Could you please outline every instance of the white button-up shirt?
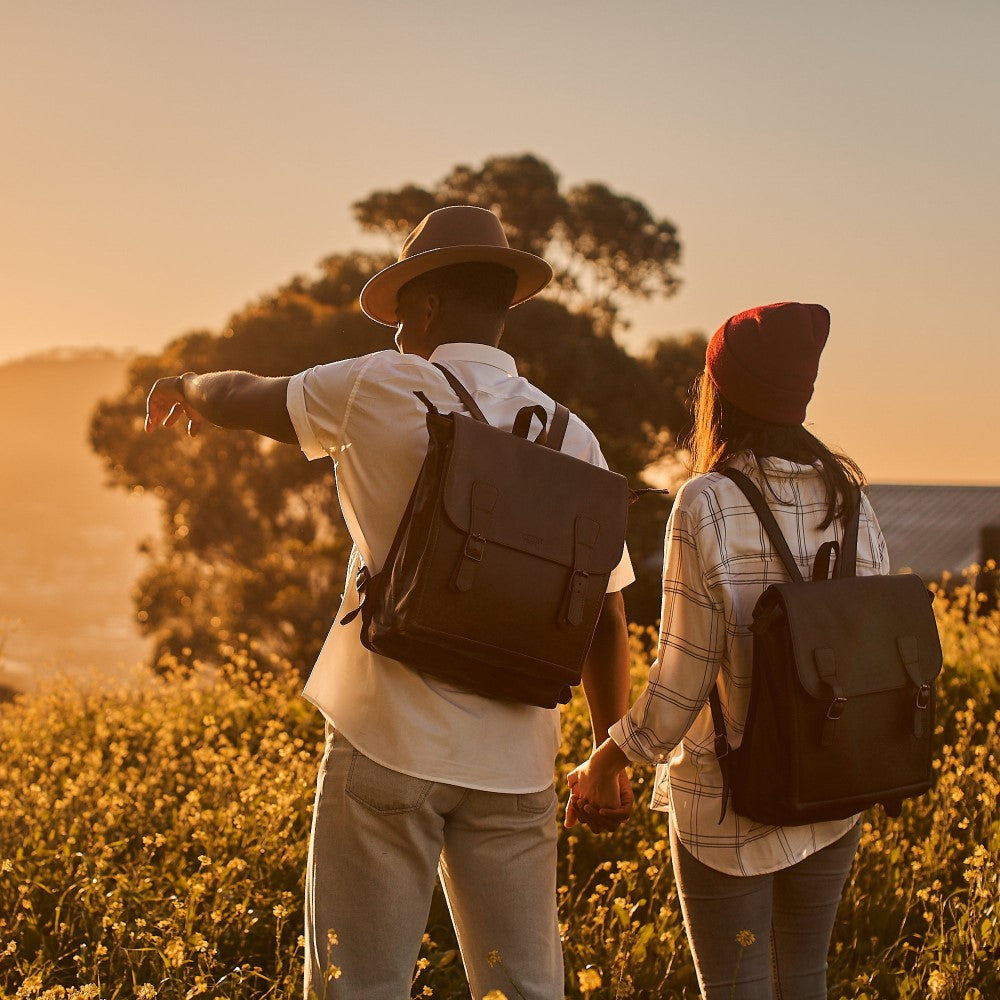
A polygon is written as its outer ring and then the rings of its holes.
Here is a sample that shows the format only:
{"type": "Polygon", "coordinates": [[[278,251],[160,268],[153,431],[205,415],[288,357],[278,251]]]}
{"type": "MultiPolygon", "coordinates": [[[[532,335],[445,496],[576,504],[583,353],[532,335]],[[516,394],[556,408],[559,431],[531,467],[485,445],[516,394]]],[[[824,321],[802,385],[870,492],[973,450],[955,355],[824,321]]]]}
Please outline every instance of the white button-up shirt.
{"type": "MultiPolygon", "coordinates": [[[[730,745],[739,747],[747,714],[752,673],[752,611],[767,585],[789,579],[755,512],[738,487],[722,474],[714,473],[690,479],[678,492],[667,527],[658,658],[651,668],[648,683],[625,717],[610,728],[610,736],[632,760],[657,764],[652,806],[669,812],[681,842],[697,859],[716,870],[735,875],[763,874],[789,866],[844,835],[858,818],[789,827],[763,825],[736,814],[730,805],[720,825],[722,775],[713,747],[714,728],[707,700],[713,684],[718,683],[730,745]]],[[[842,537],[840,520],[822,531],[817,527],[826,510],[825,486],[817,469],[774,458],[763,459],[769,482],[786,505],[776,501],[762,482],[751,457],[743,456],[733,465],[750,476],[761,489],[804,577],[809,580],[816,551],[824,541],[842,537]]],[[[890,568],[884,540],[867,497],[862,499],[857,560],[858,576],[887,574],[890,568]]]]}
{"type": "MultiPolygon", "coordinates": [[[[286,404],[303,453],[311,460],[329,455],[335,462],[339,500],[354,543],[342,605],[303,692],[350,742],[376,762],[412,776],[484,790],[521,794],[549,787],[559,740],[559,711],[479,696],[418,672],[366,649],[360,641],[361,618],[342,626],[338,619],[358,605],[355,579],[360,559],[375,573],[383,566],[427,449],[426,409],[413,393],[419,389],[443,412],[464,409],[433,361],[446,364],[467,387],[491,424],[509,429],[519,408],[540,403],[551,417],[554,401],[517,374],[513,358],[496,348],[475,344],[447,344],[436,349],[430,362],[416,355],[387,351],[313,368],[290,379],[286,404]]],[[[603,467],[607,467],[593,433],[574,415],[566,432],[562,451],[603,467]]],[[[609,581],[608,592],[619,591],[634,579],[627,551],[609,581]]]]}

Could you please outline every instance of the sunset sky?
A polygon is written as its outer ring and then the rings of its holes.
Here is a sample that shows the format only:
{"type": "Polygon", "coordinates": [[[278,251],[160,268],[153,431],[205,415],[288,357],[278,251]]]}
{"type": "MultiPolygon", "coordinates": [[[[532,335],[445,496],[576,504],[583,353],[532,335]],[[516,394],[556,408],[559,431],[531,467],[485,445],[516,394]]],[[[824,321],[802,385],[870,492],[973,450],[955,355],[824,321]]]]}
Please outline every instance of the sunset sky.
{"type": "Polygon", "coordinates": [[[0,361],[63,345],[156,350],[189,328],[221,329],[230,313],[331,253],[373,244],[354,225],[349,204],[374,188],[433,183],[459,162],[477,165],[490,155],[531,152],[548,161],[568,184],[599,179],[676,223],[683,246],[680,293],[634,310],[632,337],[715,329],[728,315],[754,304],[786,299],[824,302],[834,325],[810,415],[816,432],[854,455],[874,481],[1000,483],[996,271],[1000,258],[1000,80],[996,59],[1000,6],[995,0],[776,1],[751,4],[660,0],[613,7],[605,2],[322,2],[0,3],[2,241],[0,245],[0,361]]]}

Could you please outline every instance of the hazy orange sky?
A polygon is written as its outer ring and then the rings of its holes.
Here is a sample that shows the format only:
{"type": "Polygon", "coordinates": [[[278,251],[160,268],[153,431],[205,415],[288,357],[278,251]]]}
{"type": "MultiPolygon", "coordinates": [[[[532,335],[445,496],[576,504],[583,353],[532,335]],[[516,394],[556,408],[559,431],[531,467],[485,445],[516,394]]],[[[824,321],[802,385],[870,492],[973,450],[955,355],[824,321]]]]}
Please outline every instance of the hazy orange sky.
{"type": "Polygon", "coordinates": [[[331,253],[362,245],[349,204],[376,187],[434,183],[456,163],[528,151],[550,162],[567,184],[594,179],[639,198],[678,226],[684,249],[680,294],[635,310],[633,337],[716,328],[731,312],[783,298],[823,302],[832,311],[833,327],[810,416],[815,432],[852,453],[874,480],[1000,483],[996,271],[1000,248],[1000,77],[995,66],[1000,10],[997,0],[823,2],[783,0],[750,4],[658,0],[614,9],[605,2],[325,2],[17,3],[0,1],[3,238],[0,242],[0,361],[56,346],[98,345],[154,351],[189,328],[221,329],[230,313],[331,253]]]}

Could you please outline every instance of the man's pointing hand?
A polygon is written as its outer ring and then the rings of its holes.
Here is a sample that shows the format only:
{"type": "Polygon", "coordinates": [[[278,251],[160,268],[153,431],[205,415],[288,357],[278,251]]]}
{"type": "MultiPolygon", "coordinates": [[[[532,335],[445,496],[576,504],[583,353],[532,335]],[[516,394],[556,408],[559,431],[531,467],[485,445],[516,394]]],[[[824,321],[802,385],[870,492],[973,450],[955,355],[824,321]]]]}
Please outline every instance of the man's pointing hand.
{"type": "Polygon", "coordinates": [[[186,399],[184,393],[184,375],[161,378],[155,382],[147,398],[145,425],[145,432],[150,433],[160,427],[169,427],[176,423],[184,414],[187,418],[187,434],[192,437],[197,434],[204,420],[202,416],[186,399]]]}

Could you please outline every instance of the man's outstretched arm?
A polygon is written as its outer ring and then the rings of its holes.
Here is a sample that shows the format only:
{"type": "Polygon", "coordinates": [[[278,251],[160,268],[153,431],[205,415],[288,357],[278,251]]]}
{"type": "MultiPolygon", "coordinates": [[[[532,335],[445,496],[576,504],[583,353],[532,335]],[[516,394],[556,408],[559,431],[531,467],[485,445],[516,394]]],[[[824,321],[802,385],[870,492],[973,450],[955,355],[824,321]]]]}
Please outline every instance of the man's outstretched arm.
{"type": "Polygon", "coordinates": [[[194,436],[205,421],[229,429],[247,429],[284,443],[296,444],[297,437],[287,411],[286,400],[289,377],[265,377],[237,371],[228,371],[196,375],[192,373],[159,379],[153,386],[147,399],[145,430],[150,433],[160,426],[169,427],[186,416],[188,434],[194,436]]]}

